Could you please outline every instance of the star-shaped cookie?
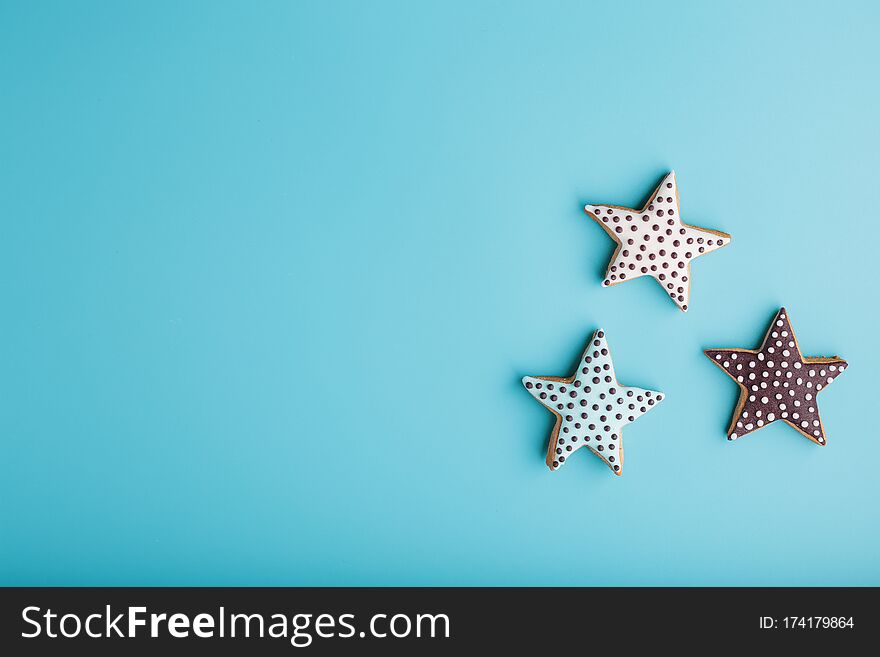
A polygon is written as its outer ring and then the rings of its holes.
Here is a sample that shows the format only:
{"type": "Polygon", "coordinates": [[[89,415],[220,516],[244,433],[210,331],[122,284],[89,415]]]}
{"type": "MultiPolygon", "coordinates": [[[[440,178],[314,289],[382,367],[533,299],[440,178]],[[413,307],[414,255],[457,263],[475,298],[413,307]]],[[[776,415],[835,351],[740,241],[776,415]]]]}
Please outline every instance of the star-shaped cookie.
{"type": "Polygon", "coordinates": [[[601,225],[618,244],[603,281],[603,286],[611,286],[646,275],[652,276],[683,311],[688,309],[691,280],[690,262],[694,259],[728,244],[731,239],[730,235],[718,231],[691,226],[682,222],[679,210],[679,197],[674,172],[670,172],[665,177],[641,210],[609,205],[585,205],[585,212],[601,225]]]}
{"type": "Polygon", "coordinates": [[[556,470],[576,451],[585,446],[598,456],[618,475],[622,474],[623,452],[621,429],[649,410],[665,396],[660,392],[619,385],[616,379],[604,331],[600,329],[593,334],[574,374],[567,378],[526,376],[522,380],[528,392],[558,417],[551,434],[546,461],[551,470],[556,470]]]}
{"type": "Polygon", "coordinates": [[[772,322],[760,348],[756,350],[736,349],[705,349],[705,354],[738,383],[741,392],[728,433],[728,440],[734,440],[759,429],[777,420],[784,421],[816,444],[825,446],[827,438],[818,410],[817,395],[848,367],[846,361],[838,357],[803,357],[785,308],[781,308],[772,322]]]}

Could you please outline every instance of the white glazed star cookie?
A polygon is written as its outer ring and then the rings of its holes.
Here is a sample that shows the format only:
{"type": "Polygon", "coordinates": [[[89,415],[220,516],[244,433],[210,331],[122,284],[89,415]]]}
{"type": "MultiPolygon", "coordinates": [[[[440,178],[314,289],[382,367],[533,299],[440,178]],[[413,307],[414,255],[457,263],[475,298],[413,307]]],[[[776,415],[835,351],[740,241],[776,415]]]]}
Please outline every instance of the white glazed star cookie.
{"type": "Polygon", "coordinates": [[[728,234],[683,223],[680,217],[678,192],[674,172],[669,172],[641,210],[609,205],[585,205],[585,212],[601,225],[618,244],[607,271],[603,286],[612,286],[631,279],[647,275],[652,276],[683,311],[688,309],[691,280],[690,262],[694,259],[728,244],[732,238],[728,234]]]}
{"type": "Polygon", "coordinates": [[[591,338],[574,374],[567,378],[555,377],[523,377],[523,383],[532,396],[556,415],[557,421],[551,434],[546,461],[551,470],[556,470],[576,451],[585,446],[598,456],[618,475],[622,474],[623,452],[621,429],[648,411],[665,396],[659,392],[620,385],[616,379],[604,331],[600,329],[591,338]]]}

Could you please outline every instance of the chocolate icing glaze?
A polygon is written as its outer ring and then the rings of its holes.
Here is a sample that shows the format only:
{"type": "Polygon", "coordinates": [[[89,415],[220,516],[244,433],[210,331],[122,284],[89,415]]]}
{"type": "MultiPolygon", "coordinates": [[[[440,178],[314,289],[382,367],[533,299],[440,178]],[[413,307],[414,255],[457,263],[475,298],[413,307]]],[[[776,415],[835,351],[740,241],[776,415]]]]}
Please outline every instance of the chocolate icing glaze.
{"type": "Polygon", "coordinates": [[[838,357],[802,357],[786,308],[781,308],[773,320],[760,348],[756,350],[734,349],[714,349],[704,350],[707,356],[737,382],[741,389],[741,394],[728,431],[728,440],[734,440],[778,420],[784,421],[816,444],[825,445],[827,441],[816,398],[819,392],[836,379],[848,366],[846,361],[838,357]]]}

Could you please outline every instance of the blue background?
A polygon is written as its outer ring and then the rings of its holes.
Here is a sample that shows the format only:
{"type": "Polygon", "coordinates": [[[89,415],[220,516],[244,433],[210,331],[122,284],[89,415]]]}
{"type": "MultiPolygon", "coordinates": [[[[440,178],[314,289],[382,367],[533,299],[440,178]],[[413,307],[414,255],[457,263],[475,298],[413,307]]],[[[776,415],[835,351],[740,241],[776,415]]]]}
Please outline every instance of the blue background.
{"type": "Polygon", "coordinates": [[[878,474],[876,305],[878,134],[877,3],[818,3],[200,2],[106,2],[4,2],[0,7],[0,273],[0,580],[3,584],[362,585],[880,584],[878,474]],[[778,306],[787,306],[805,355],[842,355],[852,368],[820,397],[830,445],[820,449],[780,422],[733,445],[723,435],[737,397],[736,385],[701,354],[704,347],[756,347],[778,306]],[[590,333],[600,325],[607,331],[621,383],[664,390],[668,400],[625,430],[626,468],[620,479],[586,452],[552,475],[543,463],[552,417],[521,388],[521,375],[568,375],[590,333]],[[733,245],[695,262],[691,312],[682,314],[650,278],[605,290],[599,284],[614,244],[580,209],[584,201],[637,205],[670,167],[677,171],[684,220],[733,234],[733,245]]]}

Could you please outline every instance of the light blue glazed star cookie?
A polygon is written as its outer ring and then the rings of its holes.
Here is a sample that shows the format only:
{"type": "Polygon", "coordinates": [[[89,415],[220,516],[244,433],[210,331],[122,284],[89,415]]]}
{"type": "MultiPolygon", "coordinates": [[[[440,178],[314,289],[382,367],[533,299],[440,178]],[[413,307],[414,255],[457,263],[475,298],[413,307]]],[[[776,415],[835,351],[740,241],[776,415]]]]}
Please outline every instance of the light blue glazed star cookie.
{"type": "Polygon", "coordinates": [[[551,470],[557,470],[577,450],[585,446],[599,457],[618,475],[622,474],[623,460],[623,449],[621,429],[648,411],[665,397],[661,392],[623,386],[616,379],[604,331],[600,329],[593,334],[574,374],[567,378],[525,376],[522,381],[528,391],[558,418],[551,434],[546,461],[551,470]]]}

